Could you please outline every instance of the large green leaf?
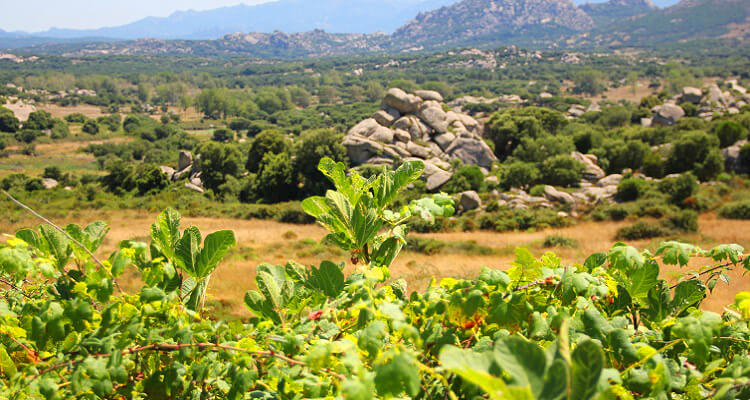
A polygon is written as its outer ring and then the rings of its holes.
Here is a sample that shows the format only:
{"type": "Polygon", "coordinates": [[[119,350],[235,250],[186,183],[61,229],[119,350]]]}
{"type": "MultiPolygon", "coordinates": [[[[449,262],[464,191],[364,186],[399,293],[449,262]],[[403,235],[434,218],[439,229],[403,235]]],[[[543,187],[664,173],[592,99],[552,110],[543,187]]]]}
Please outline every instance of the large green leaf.
{"type": "Polygon", "coordinates": [[[50,253],[55,258],[57,267],[60,271],[64,268],[70,258],[72,251],[69,239],[62,233],[56,229],[48,225],[43,225],[39,227],[42,236],[46,242],[50,253]]]}
{"type": "Polygon", "coordinates": [[[640,268],[646,261],[645,257],[634,247],[626,245],[623,243],[616,243],[608,254],[608,257],[611,267],[618,270],[626,272],[640,268]]]}
{"type": "Polygon", "coordinates": [[[42,250],[43,246],[42,242],[39,236],[36,232],[30,229],[22,229],[17,231],[15,235],[18,238],[24,241],[32,247],[42,250]]]}
{"type": "Polygon", "coordinates": [[[569,369],[567,365],[563,360],[558,358],[554,360],[546,371],[543,391],[536,396],[537,400],[558,400],[566,397],[569,385],[569,369]]]}
{"type": "Polygon", "coordinates": [[[542,393],[544,387],[544,383],[547,360],[544,351],[536,344],[516,336],[511,336],[502,341],[497,342],[494,349],[495,363],[510,376],[514,385],[529,388],[536,398],[542,393]]]}
{"type": "Polygon", "coordinates": [[[674,294],[671,304],[674,315],[678,316],[688,308],[692,306],[700,307],[700,303],[706,296],[706,287],[701,281],[695,280],[681,282],[675,287],[674,294]]]}
{"type": "Polygon", "coordinates": [[[179,226],[180,228],[180,214],[172,208],[168,208],[161,213],[157,218],[157,222],[151,225],[151,236],[153,243],[158,251],[170,260],[175,261],[175,248],[180,237],[179,226]]]}
{"type": "Polygon", "coordinates": [[[200,259],[198,273],[199,277],[204,278],[208,276],[212,273],[219,263],[236,244],[236,240],[233,231],[227,230],[223,230],[212,233],[206,236],[203,248],[200,253],[200,259]]]}
{"type": "Polygon", "coordinates": [[[395,172],[385,172],[379,182],[374,187],[374,195],[377,207],[382,210],[393,202],[398,194],[409,185],[418,179],[422,174],[425,168],[423,161],[411,161],[402,164],[395,172]]]}
{"type": "Polygon", "coordinates": [[[9,275],[18,280],[24,279],[33,270],[34,266],[31,256],[27,250],[22,248],[0,248],[0,272],[9,275]]]}
{"type": "Polygon", "coordinates": [[[597,385],[604,366],[605,359],[604,354],[600,346],[591,340],[587,340],[578,344],[571,356],[571,399],[582,400],[587,400],[593,398],[597,391],[597,385]]]}
{"type": "Polygon", "coordinates": [[[197,227],[190,227],[184,231],[183,235],[178,241],[175,247],[175,258],[176,264],[190,276],[196,278],[200,278],[198,270],[199,258],[200,254],[201,234],[197,227]]]}
{"type": "Polygon", "coordinates": [[[650,290],[657,285],[658,281],[659,269],[658,265],[652,261],[644,263],[641,268],[636,268],[629,276],[630,280],[625,282],[624,285],[631,298],[636,301],[641,301],[645,300],[650,290]]]}
{"type": "Polygon", "coordinates": [[[404,392],[413,398],[419,393],[421,380],[415,356],[404,352],[394,354],[386,361],[374,366],[375,374],[375,384],[379,395],[387,397],[389,395],[397,396],[404,392]]]}
{"type": "Polygon", "coordinates": [[[462,349],[451,345],[447,345],[441,351],[439,357],[440,361],[444,368],[460,377],[467,382],[475,385],[488,395],[490,399],[497,400],[532,400],[534,397],[529,388],[510,388],[501,378],[494,376],[489,373],[489,369],[492,362],[489,353],[482,354],[469,350],[462,349]]]}
{"type": "Polygon", "coordinates": [[[315,268],[313,267],[310,281],[314,287],[322,291],[326,296],[334,298],[340,294],[344,287],[344,283],[345,279],[341,268],[335,264],[329,261],[322,261],[320,268],[315,268]]]}
{"type": "Polygon", "coordinates": [[[687,265],[692,255],[696,255],[701,253],[701,249],[691,244],[683,243],[675,241],[668,241],[660,244],[660,245],[655,255],[662,255],[664,263],[668,265],[678,265],[683,266],[687,265]]]}

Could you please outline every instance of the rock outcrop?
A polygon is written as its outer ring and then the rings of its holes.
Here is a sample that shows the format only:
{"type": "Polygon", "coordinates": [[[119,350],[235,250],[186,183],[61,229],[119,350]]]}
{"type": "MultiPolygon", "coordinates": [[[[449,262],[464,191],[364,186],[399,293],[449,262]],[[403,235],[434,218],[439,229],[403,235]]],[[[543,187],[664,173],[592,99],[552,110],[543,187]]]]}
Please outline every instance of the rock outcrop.
{"type": "Polygon", "coordinates": [[[452,177],[450,161],[456,159],[465,164],[474,164],[488,170],[497,159],[491,149],[482,139],[482,125],[470,116],[452,111],[442,101],[442,95],[433,91],[418,91],[412,94],[394,87],[388,91],[384,99],[382,108],[371,117],[360,122],[350,129],[344,139],[343,143],[353,164],[393,165],[405,161],[418,159],[424,161],[426,166],[425,175],[428,190],[436,190],[452,177]]]}

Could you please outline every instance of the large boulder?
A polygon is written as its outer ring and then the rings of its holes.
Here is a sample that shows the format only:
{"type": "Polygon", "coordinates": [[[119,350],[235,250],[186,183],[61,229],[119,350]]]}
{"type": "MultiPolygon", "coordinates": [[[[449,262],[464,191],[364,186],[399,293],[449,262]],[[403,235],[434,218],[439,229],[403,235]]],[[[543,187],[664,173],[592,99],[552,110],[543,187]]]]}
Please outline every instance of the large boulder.
{"type": "Polygon", "coordinates": [[[473,191],[467,191],[460,193],[460,198],[459,203],[461,208],[465,211],[469,211],[481,208],[482,204],[481,200],[477,192],[472,190],[473,191]]]}
{"type": "Polygon", "coordinates": [[[406,92],[398,88],[393,88],[388,90],[383,101],[384,104],[393,108],[404,114],[408,114],[415,113],[418,109],[422,99],[414,95],[406,93],[406,92]]]}
{"type": "Polygon", "coordinates": [[[723,156],[724,156],[726,168],[728,171],[732,171],[738,173],[743,173],[748,172],[748,166],[743,166],[740,157],[741,148],[749,141],[745,140],[737,142],[731,146],[721,150],[723,156]]]}
{"type": "Polygon", "coordinates": [[[619,185],[623,178],[623,175],[619,174],[613,174],[603,178],[596,183],[596,185],[601,187],[613,185],[619,185]]]}
{"type": "Polygon", "coordinates": [[[453,174],[451,172],[440,170],[427,177],[425,186],[428,191],[434,191],[438,189],[443,185],[450,180],[453,174]]]}
{"type": "Polygon", "coordinates": [[[570,154],[572,157],[583,164],[585,168],[583,174],[583,178],[589,181],[594,182],[598,181],[606,175],[604,171],[597,165],[597,160],[595,156],[591,155],[585,155],[579,152],[574,152],[570,154]]]}
{"type": "Polygon", "coordinates": [[[455,140],[456,136],[454,134],[447,132],[448,133],[441,134],[434,137],[433,139],[438,145],[442,151],[446,151],[455,140]]]}
{"type": "Polygon", "coordinates": [[[727,100],[724,95],[720,88],[715,84],[714,84],[709,87],[707,99],[709,103],[715,104],[719,106],[727,106],[727,100]]]}
{"type": "Polygon", "coordinates": [[[347,153],[350,160],[355,164],[362,164],[374,157],[383,154],[384,150],[384,145],[364,137],[357,135],[347,135],[344,139],[343,144],[347,149],[347,153]]]}
{"type": "Polygon", "coordinates": [[[162,174],[166,176],[168,180],[172,180],[172,179],[176,172],[175,169],[172,168],[168,166],[160,166],[159,168],[162,174]]]}
{"type": "Polygon", "coordinates": [[[675,104],[668,103],[657,107],[656,113],[653,119],[653,124],[658,124],[670,126],[675,124],[678,120],[685,116],[684,110],[679,106],[675,104]]]}
{"type": "Polygon", "coordinates": [[[701,89],[693,87],[683,87],[681,98],[683,102],[687,102],[695,104],[700,104],[703,97],[703,94],[701,89]]]}
{"type": "Polygon", "coordinates": [[[384,110],[380,110],[374,113],[372,117],[377,123],[385,127],[389,127],[400,117],[400,113],[396,110],[392,108],[388,108],[384,110]]]}
{"type": "Polygon", "coordinates": [[[415,95],[427,101],[428,100],[436,101],[441,103],[444,101],[443,97],[440,93],[436,91],[426,90],[418,90],[414,92],[415,95]]]}
{"type": "Polygon", "coordinates": [[[46,178],[42,179],[42,184],[45,189],[49,190],[57,188],[59,185],[58,181],[55,180],[50,178],[46,178]]]}
{"type": "Polygon", "coordinates": [[[449,155],[460,160],[465,164],[472,164],[489,169],[497,159],[493,152],[486,143],[480,139],[466,138],[457,138],[449,147],[446,151],[449,155]]]}
{"type": "Polygon", "coordinates": [[[406,150],[414,156],[423,159],[428,159],[432,155],[432,151],[428,148],[420,145],[414,142],[408,142],[406,145],[406,150]]]}
{"type": "Polygon", "coordinates": [[[192,153],[188,151],[182,150],[179,154],[178,166],[177,170],[182,171],[186,169],[192,165],[193,163],[193,158],[192,153]]]}
{"type": "Polygon", "coordinates": [[[372,135],[375,131],[384,127],[373,118],[369,118],[360,122],[350,129],[348,132],[349,135],[359,135],[364,137],[368,137],[372,135]]]}
{"type": "Polygon", "coordinates": [[[439,103],[432,101],[423,103],[423,104],[420,108],[418,115],[425,123],[431,127],[438,133],[445,133],[448,129],[447,115],[439,103]]]}
{"type": "Polygon", "coordinates": [[[412,115],[406,115],[395,121],[391,128],[395,129],[400,129],[409,133],[412,140],[422,140],[427,141],[432,133],[432,129],[426,125],[418,118],[412,115]]]}
{"type": "Polygon", "coordinates": [[[551,201],[563,203],[567,204],[571,204],[575,203],[575,199],[571,194],[564,192],[558,190],[551,186],[547,185],[544,188],[544,197],[551,201]]]}

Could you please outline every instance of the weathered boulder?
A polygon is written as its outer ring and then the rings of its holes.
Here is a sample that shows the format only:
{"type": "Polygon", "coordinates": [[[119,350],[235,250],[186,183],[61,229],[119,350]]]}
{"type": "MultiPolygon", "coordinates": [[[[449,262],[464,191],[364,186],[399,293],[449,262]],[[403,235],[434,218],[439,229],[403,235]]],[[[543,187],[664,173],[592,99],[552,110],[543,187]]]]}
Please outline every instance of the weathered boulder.
{"type": "Polygon", "coordinates": [[[462,138],[457,138],[445,152],[451,156],[460,160],[465,164],[474,164],[489,169],[497,159],[493,152],[486,143],[480,139],[462,138]]]}
{"type": "Polygon", "coordinates": [[[695,104],[700,104],[703,97],[703,94],[701,89],[693,87],[684,87],[682,91],[681,98],[682,102],[687,102],[695,104]]]}
{"type": "Polygon", "coordinates": [[[59,186],[59,182],[54,179],[49,178],[46,178],[42,179],[42,185],[45,189],[49,190],[54,189],[59,186]]]}
{"type": "Polygon", "coordinates": [[[427,177],[425,186],[428,191],[435,191],[443,185],[450,180],[453,174],[451,172],[440,170],[427,177]]]}
{"type": "Polygon", "coordinates": [[[720,88],[715,84],[714,84],[709,87],[708,92],[707,101],[712,104],[720,106],[724,106],[728,105],[727,100],[724,95],[720,88]]]}
{"type": "Polygon", "coordinates": [[[420,145],[414,142],[408,142],[406,145],[406,150],[414,156],[423,159],[428,159],[432,155],[432,151],[428,148],[420,145]]]}
{"type": "Polygon", "coordinates": [[[446,151],[450,146],[456,139],[456,136],[448,132],[436,136],[432,139],[438,144],[442,151],[446,151]]]}
{"type": "Polygon", "coordinates": [[[350,129],[348,132],[349,135],[359,135],[364,137],[368,137],[372,135],[375,131],[383,127],[373,118],[369,118],[360,122],[350,129]]]}
{"type": "Polygon", "coordinates": [[[418,115],[425,123],[439,133],[445,133],[448,129],[447,113],[442,108],[439,103],[433,102],[425,102],[420,108],[418,115]]]}
{"type": "Polygon", "coordinates": [[[482,204],[480,197],[476,191],[466,191],[461,193],[460,194],[460,198],[459,203],[461,208],[465,211],[469,211],[481,208],[482,204]]]}
{"type": "Polygon", "coordinates": [[[396,110],[391,108],[384,110],[380,110],[376,112],[372,115],[372,119],[373,119],[379,124],[385,127],[389,127],[400,117],[400,113],[396,110]]]}
{"type": "Polygon", "coordinates": [[[383,153],[384,149],[383,145],[367,138],[357,135],[350,135],[345,136],[343,144],[347,149],[348,158],[355,164],[361,164],[366,162],[370,159],[383,153]]]}
{"type": "Polygon", "coordinates": [[[409,114],[414,113],[417,111],[422,99],[414,95],[406,93],[406,92],[398,88],[393,88],[388,90],[383,101],[383,103],[397,110],[403,114],[409,114]]]}
{"type": "Polygon", "coordinates": [[[601,179],[606,175],[604,171],[597,165],[597,161],[595,156],[591,155],[585,155],[579,152],[574,152],[570,155],[578,161],[584,164],[585,170],[584,168],[583,178],[588,181],[595,182],[601,179]]]}
{"type": "Polygon", "coordinates": [[[167,178],[168,180],[172,180],[173,176],[174,176],[176,171],[172,168],[168,166],[160,166],[159,168],[163,175],[164,174],[167,178]]]}
{"type": "Polygon", "coordinates": [[[180,171],[184,170],[189,167],[193,164],[193,158],[192,153],[188,151],[182,150],[179,154],[178,166],[177,170],[180,171]]]}
{"type": "Polygon", "coordinates": [[[186,182],[185,185],[186,188],[199,193],[204,193],[204,189],[201,187],[192,183],[188,182],[186,182]]]}
{"type": "Polygon", "coordinates": [[[657,109],[653,119],[653,124],[658,124],[670,126],[675,124],[678,120],[685,116],[684,110],[679,106],[675,104],[668,103],[655,108],[657,109]]]}
{"type": "Polygon", "coordinates": [[[369,139],[382,143],[389,143],[393,142],[394,138],[394,133],[391,129],[380,126],[374,131],[372,133],[369,137],[369,139]]]}
{"type": "Polygon", "coordinates": [[[406,143],[411,141],[411,136],[408,132],[401,129],[397,129],[395,130],[394,131],[394,139],[400,142],[406,143]]]}
{"type": "Polygon", "coordinates": [[[574,197],[568,193],[560,191],[549,185],[544,186],[544,195],[548,200],[562,203],[571,204],[575,203],[574,197]]]}
{"type": "Polygon", "coordinates": [[[726,170],[740,173],[744,173],[749,170],[748,166],[742,165],[740,157],[741,148],[749,141],[743,140],[737,142],[731,146],[721,150],[723,157],[724,155],[726,170]]]}
{"type": "Polygon", "coordinates": [[[393,123],[392,128],[395,129],[400,129],[409,133],[412,140],[429,140],[432,130],[419,119],[415,116],[411,115],[412,116],[404,116],[393,123]]]}
{"type": "Polygon", "coordinates": [[[413,93],[424,100],[429,100],[436,101],[441,103],[444,101],[443,97],[440,93],[436,91],[426,90],[418,90],[413,93]]]}
{"type": "Polygon", "coordinates": [[[603,178],[596,183],[597,186],[601,187],[613,185],[619,185],[623,178],[623,175],[619,174],[613,174],[603,178]]]}

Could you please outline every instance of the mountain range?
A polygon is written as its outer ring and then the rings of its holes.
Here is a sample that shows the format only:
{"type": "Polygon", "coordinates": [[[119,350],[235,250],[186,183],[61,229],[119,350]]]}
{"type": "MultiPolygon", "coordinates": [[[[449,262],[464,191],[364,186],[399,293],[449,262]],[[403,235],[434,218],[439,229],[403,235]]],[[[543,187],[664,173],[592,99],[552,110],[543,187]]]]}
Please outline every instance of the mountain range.
{"type": "Polygon", "coordinates": [[[0,32],[0,47],[32,47],[26,51],[45,54],[82,55],[111,54],[132,55],[186,54],[216,56],[295,57],[345,55],[439,49],[464,46],[487,47],[514,44],[532,47],[598,47],[643,46],[659,43],[709,38],[750,38],[750,0],[685,0],[661,10],[649,0],[612,0],[602,3],[584,3],[578,6],[571,0],[340,0],[279,0],[254,6],[237,6],[201,12],[181,12],[165,18],[148,18],[126,26],[88,31],[53,30],[37,35],[0,32]]]}

